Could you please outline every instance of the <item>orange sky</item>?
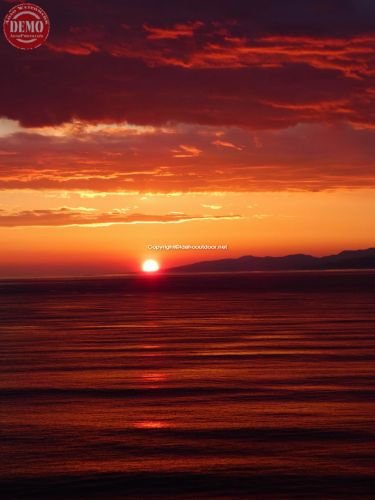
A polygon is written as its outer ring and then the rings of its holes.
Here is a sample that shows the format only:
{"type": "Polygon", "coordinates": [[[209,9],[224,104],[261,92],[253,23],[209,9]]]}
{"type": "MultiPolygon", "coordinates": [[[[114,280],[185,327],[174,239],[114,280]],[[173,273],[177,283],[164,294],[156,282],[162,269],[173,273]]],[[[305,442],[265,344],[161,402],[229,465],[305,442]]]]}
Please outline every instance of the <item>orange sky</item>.
{"type": "Polygon", "coordinates": [[[0,269],[2,275],[36,275],[109,273],[137,271],[142,260],[150,257],[155,258],[165,267],[201,260],[234,257],[247,254],[262,255],[278,255],[301,252],[320,255],[338,252],[344,248],[365,248],[372,245],[372,237],[375,233],[375,196],[371,189],[310,192],[200,193],[148,194],[111,194],[88,198],[87,192],[29,191],[12,191],[6,194],[8,208],[13,214],[12,227],[0,227],[2,263],[0,269]],[[150,245],[228,245],[228,250],[204,251],[190,250],[149,250],[150,245]],[[103,214],[116,213],[115,217],[132,217],[132,222],[92,222],[88,217],[94,219],[103,214]],[[168,222],[161,220],[172,215],[176,219],[168,222]],[[55,214],[45,221],[43,213],[55,214]],[[63,221],[73,213],[76,220],[63,221]],[[28,210],[30,206],[35,208],[32,216],[28,210]],[[60,225],[60,214],[64,214],[60,225]],[[147,216],[149,221],[141,221],[147,216]]]}
{"type": "MultiPolygon", "coordinates": [[[[138,270],[143,259],[155,257],[163,268],[204,259],[217,259],[246,255],[280,255],[300,252],[320,255],[373,246],[375,231],[375,123],[373,115],[375,93],[374,36],[367,24],[372,7],[357,10],[355,20],[349,6],[333,1],[330,12],[318,1],[312,11],[305,5],[280,8],[280,2],[270,2],[266,17],[259,1],[238,10],[235,6],[218,6],[215,10],[196,4],[188,11],[172,5],[164,16],[155,10],[109,2],[104,12],[102,3],[79,0],[62,16],[63,3],[58,0],[46,8],[54,21],[47,45],[32,51],[19,51],[2,40],[0,50],[3,66],[10,69],[2,75],[0,101],[0,276],[115,273],[138,270]],[[228,245],[228,250],[204,251],[152,251],[148,247],[155,244],[228,245]],[[340,18],[333,14],[337,6],[340,18]]],[[[3,13],[9,8],[9,2],[0,2],[3,13]]]]}

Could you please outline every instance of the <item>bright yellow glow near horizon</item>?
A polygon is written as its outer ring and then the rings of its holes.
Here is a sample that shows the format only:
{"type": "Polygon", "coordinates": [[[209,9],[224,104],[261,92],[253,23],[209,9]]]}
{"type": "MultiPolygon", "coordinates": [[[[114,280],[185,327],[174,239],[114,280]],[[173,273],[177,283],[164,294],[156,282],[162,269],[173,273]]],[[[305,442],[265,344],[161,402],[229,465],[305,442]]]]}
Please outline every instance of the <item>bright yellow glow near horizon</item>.
{"type": "Polygon", "coordinates": [[[156,272],[160,269],[160,267],[157,261],[153,259],[148,259],[142,263],[142,270],[147,273],[151,273],[156,272]]]}

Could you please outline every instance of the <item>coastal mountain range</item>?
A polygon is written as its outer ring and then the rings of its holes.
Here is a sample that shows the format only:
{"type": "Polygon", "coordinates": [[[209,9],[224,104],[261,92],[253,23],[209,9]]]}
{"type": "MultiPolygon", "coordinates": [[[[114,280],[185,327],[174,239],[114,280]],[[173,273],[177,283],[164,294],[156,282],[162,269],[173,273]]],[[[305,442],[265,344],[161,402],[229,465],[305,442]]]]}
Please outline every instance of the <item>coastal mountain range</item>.
{"type": "Polygon", "coordinates": [[[198,272],[235,272],[258,271],[281,271],[304,270],[355,269],[375,269],[375,247],[363,250],[346,250],[334,255],[318,257],[302,254],[289,255],[280,257],[270,257],[244,256],[239,258],[202,261],[187,265],[170,268],[166,272],[179,272],[183,273],[198,272]]]}

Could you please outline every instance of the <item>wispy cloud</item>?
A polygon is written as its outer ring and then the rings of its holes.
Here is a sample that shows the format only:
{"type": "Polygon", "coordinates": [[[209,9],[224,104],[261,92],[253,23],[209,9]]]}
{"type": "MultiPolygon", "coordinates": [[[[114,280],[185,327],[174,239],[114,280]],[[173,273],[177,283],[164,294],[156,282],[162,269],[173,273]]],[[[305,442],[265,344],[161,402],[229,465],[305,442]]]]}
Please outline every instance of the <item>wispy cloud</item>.
{"type": "Polygon", "coordinates": [[[173,150],[174,155],[172,155],[176,158],[186,158],[199,157],[202,152],[203,151],[194,146],[188,145],[180,145],[177,149],[173,150]]]}
{"type": "Polygon", "coordinates": [[[226,148],[234,149],[240,151],[242,150],[242,147],[236,145],[228,141],[218,140],[220,139],[213,141],[213,143],[214,145],[219,146],[226,148]]]}
{"type": "Polygon", "coordinates": [[[151,40],[175,40],[179,38],[186,37],[193,37],[195,32],[205,24],[199,21],[185,23],[176,24],[169,28],[154,27],[146,24],[143,27],[147,34],[147,38],[151,40]]]}
{"type": "Polygon", "coordinates": [[[83,207],[63,207],[53,210],[29,210],[17,212],[9,212],[4,210],[0,210],[0,226],[5,227],[36,226],[91,226],[96,227],[117,224],[130,224],[179,223],[200,220],[238,219],[242,216],[233,214],[227,215],[214,216],[208,215],[191,215],[180,212],[173,212],[161,215],[134,213],[129,214],[127,209],[115,209],[109,212],[99,213],[96,209],[83,207]]]}

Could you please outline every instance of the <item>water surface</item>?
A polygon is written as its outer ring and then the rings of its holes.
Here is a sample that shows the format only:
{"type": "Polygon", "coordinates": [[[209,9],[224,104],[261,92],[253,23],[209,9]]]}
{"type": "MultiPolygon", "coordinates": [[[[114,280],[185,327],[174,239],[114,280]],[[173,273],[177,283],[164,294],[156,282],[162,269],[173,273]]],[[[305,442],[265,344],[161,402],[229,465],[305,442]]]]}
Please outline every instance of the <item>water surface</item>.
{"type": "Polygon", "coordinates": [[[374,301],[375,272],[299,272],[295,273],[260,273],[229,275],[157,276],[85,279],[9,280],[0,282],[0,391],[1,455],[0,480],[3,498],[73,499],[90,498],[210,498],[373,498],[375,433],[374,425],[375,319],[374,301]]]}

